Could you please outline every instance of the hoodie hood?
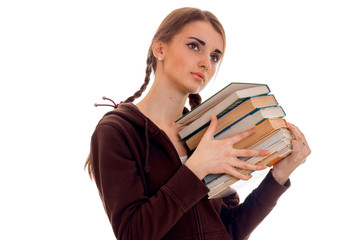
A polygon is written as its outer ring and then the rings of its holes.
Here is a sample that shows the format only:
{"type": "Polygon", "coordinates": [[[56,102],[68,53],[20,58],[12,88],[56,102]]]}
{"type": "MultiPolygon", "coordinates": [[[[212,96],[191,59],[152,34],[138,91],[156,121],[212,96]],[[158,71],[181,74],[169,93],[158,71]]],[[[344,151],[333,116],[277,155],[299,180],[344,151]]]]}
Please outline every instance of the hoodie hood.
{"type": "MultiPolygon", "coordinates": [[[[142,113],[140,111],[133,103],[121,103],[116,109],[105,114],[102,120],[106,122],[111,121],[116,125],[118,125],[114,122],[125,121],[131,125],[134,129],[137,129],[143,137],[142,136],[143,143],[138,144],[138,148],[140,152],[141,157],[141,161],[137,162],[138,166],[143,166],[144,173],[141,174],[144,182],[146,181],[146,176],[151,170],[149,163],[150,153],[151,144],[155,143],[164,147],[164,149],[168,152],[168,156],[172,159],[177,166],[181,165],[180,159],[174,146],[164,131],[163,131],[153,122],[142,113]],[[118,120],[113,119],[114,117],[118,120]]],[[[134,139],[131,135],[128,137],[134,139]]]]}
{"type": "MultiPolygon", "coordinates": [[[[140,110],[132,103],[121,103],[116,109],[105,114],[104,118],[111,115],[115,115],[119,116],[127,121],[132,125],[144,129],[145,141],[145,153],[144,164],[143,162],[145,172],[148,173],[150,172],[149,161],[149,154],[150,142],[149,138],[156,136],[161,131],[153,122],[140,112],[140,110]]],[[[145,176],[142,176],[144,180],[145,180],[145,176]]],[[[137,163],[140,164],[142,163],[137,163]]]]}
{"type": "Polygon", "coordinates": [[[131,124],[142,128],[146,128],[148,133],[150,137],[155,135],[159,133],[160,129],[148,118],[143,114],[140,111],[137,107],[137,106],[132,103],[121,103],[116,109],[105,114],[104,117],[114,114],[119,116],[131,123],[131,124]]]}

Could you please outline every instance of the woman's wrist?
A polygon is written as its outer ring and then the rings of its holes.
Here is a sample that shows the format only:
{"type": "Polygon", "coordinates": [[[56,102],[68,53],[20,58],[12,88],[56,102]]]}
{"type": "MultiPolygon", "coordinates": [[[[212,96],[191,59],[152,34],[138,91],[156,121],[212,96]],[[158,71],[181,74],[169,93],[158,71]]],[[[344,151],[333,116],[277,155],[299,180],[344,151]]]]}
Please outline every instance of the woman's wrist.
{"type": "Polygon", "coordinates": [[[190,157],[185,163],[186,167],[187,167],[201,180],[203,180],[207,174],[204,172],[202,167],[197,164],[196,165],[196,161],[192,161],[192,160],[190,157]]]}
{"type": "Polygon", "coordinates": [[[290,174],[284,174],[283,172],[279,171],[275,168],[272,169],[272,174],[274,178],[280,185],[284,185],[286,183],[290,176],[290,174]]]}

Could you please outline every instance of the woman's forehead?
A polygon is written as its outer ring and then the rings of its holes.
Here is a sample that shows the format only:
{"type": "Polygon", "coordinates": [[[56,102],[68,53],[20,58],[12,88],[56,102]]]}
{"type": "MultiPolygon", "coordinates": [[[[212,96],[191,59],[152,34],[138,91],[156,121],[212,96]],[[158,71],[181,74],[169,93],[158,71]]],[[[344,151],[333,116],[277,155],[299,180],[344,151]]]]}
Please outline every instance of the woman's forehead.
{"type": "Polygon", "coordinates": [[[199,39],[207,45],[218,49],[223,52],[223,48],[224,42],[221,34],[217,32],[214,28],[209,22],[201,21],[197,21],[186,24],[181,30],[174,38],[178,38],[178,40],[184,40],[190,38],[194,39],[195,38],[199,39]]]}

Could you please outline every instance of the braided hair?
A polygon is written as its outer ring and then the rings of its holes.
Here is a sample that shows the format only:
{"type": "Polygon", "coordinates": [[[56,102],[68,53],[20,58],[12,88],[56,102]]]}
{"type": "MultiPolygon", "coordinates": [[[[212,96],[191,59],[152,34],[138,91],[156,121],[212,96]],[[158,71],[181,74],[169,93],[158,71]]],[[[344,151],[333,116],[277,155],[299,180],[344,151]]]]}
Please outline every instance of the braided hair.
{"type": "Polygon", "coordinates": [[[146,69],[146,73],[145,77],[144,82],[138,91],[135,92],[134,95],[128,98],[123,102],[127,103],[132,102],[137,98],[139,98],[146,89],[149,83],[152,70],[153,68],[155,73],[156,65],[156,59],[154,55],[153,54],[152,47],[149,48],[151,49],[149,49],[146,63],[147,63],[146,69]]]}

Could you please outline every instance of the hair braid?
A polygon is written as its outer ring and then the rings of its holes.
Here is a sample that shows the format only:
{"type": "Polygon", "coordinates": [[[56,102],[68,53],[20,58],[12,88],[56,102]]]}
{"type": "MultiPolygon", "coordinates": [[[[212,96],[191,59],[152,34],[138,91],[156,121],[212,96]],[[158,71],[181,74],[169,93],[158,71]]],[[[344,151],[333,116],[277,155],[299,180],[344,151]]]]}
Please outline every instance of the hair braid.
{"type": "MultiPolygon", "coordinates": [[[[198,94],[189,94],[188,99],[189,97],[189,103],[192,111],[195,107],[196,107],[201,104],[202,100],[201,96],[198,94]]],[[[189,112],[188,108],[186,107],[184,107],[183,111],[183,115],[189,112]]]]}
{"type": "Polygon", "coordinates": [[[150,76],[153,69],[155,73],[156,65],[156,60],[154,56],[153,55],[152,49],[150,46],[146,63],[147,63],[146,71],[145,71],[146,73],[143,85],[141,86],[139,90],[134,93],[134,95],[128,98],[123,102],[127,103],[132,102],[137,98],[139,98],[146,89],[150,81],[150,76]]]}
{"type": "Polygon", "coordinates": [[[191,110],[198,106],[200,103],[201,105],[202,100],[201,96],[198,94],[189,94],[188,99],[189,97],[189,102],[191,109],[191,110]]]}

